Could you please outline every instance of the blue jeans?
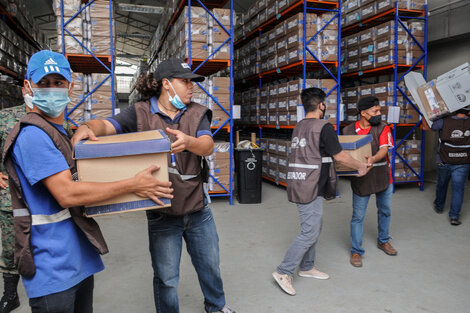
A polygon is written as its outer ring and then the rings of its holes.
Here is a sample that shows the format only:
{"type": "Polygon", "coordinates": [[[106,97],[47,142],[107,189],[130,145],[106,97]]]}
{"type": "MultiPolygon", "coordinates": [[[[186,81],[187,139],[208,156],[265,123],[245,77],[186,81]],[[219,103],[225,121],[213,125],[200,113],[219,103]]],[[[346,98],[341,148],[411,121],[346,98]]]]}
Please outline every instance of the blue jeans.
{"type": "MultiPolygon", "coordinates": [[[[352,247],[351,249],[351,253],[356,253],[363,255],[365,251],[362,247],[363,229],[363,224],[370,195],[366,196],[359,196],[353,192],[353,213],[351,221],[351,229],[350,238],[352,247]]],[[[391,212],[391,200],[393,188],[391,184],[387,189],[381,192],[375,194],[376,199],[378,222],[378,243],[383,244],[390,240],[389,232],[389,228],[391,212]]]]}
{"type": "Polygon", "coordinates": [[[182,239],[184,238],[193,265],[196,271],[201,289],[205,299],[204,304],[207,312],[214,312],[220,310],[225,304],[225,298],[219,265],[219,254],[218,237],[211,209],[207,206],[199,211],[182,216],[174,216],[156,213],[148,216],[149,245],[154,273],[153,281],[155,306],[158,313],[179,313],[179,308],[177,291],[179,279],[179,268],[182,249],[182,239]]]}
{"type": "Polygon", "coordinates": [[[83,313],[93,313],[93,299],[94,277],[90,276],[78,284],[68,290],[36,298],[30,298],[29,301],[32,313],[74,313],[78,312],[83,313]]]}
{"type": "Polygon", "coordinates": [[[315,249],[322,227],[323,203],[323,197],[318,197],[308,204],[297,204],[300,218],[301,228],[301,232],[296,237],[287,251],[282,263],[277,267],[277,272],[281,274],[287,274],[292,276],[297,265],[301,271],[307,271],[313,268],[315,259],[315,249]]]}
{"type": "Polygon", "coordinates": [[[434,203],[437,210],[441,211],[444,209],[448,187],[449,181],[451,180],[452,195],[449,215],[450,219],[458,219],[461,211],[463,200],[465,184],[468,174],[470,171],[470,164],[456,165],[441,163],[437,165],[438,175],[436,190],[436,197],[434,203]]]}

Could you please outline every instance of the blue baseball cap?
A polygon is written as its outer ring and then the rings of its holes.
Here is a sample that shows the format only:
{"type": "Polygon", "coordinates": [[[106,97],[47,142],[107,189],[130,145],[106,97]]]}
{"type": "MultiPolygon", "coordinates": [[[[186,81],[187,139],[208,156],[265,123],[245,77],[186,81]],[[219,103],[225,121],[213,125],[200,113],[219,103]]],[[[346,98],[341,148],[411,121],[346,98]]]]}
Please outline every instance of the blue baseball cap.
{"type": "Polygon", "coordinates": [[[30,59],[28,63],[26,77],[32,80],[35,84],[45,76],[51,74],[58,74],[64,77],[67,81],[71,82],[71,70],[70,65],[68,61],[63,54],[48,50],[43,50],[34,54],[30,59]]]}

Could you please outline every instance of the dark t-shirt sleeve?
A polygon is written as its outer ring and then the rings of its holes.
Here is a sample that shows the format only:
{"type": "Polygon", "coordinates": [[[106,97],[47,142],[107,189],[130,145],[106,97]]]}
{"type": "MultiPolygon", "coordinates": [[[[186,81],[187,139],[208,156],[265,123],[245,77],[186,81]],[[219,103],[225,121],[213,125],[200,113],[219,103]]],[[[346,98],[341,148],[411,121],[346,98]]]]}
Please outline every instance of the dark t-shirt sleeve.
{"type": "Polygon", "coordinates": [[[435,121],[434,121],[431,127],[431,129],[435,131],[439,131],[442,130],[443,126],[443,119],[439,119],[435,121]]]}
{"type": "Polygon", "coordinates": [[[342,148],[340,144],[336,133],[332,124],[326,124],[322,129],[321,133],[320,134],[320,150],[328,156],[333,156],[341,152],[342,148]]]}
{"type": "Polygon", "coordinates": [[[199,137],[203,135],[212,135],[211,128],[210,129],[211,121],[211,117],[210,119],[211,114],[209,112],[211,111],[208,111],[201,120],[198,127],[196,137],[199,137]]]}
{"type": "Polygon", "coordinates": [[[124,133],[135,132],[137,131],[137,118],[135,106],[132,105],[122,110],[119,114],[112,117],[107,118],[108,121],[113,124],[118,134],[124,133]]]}

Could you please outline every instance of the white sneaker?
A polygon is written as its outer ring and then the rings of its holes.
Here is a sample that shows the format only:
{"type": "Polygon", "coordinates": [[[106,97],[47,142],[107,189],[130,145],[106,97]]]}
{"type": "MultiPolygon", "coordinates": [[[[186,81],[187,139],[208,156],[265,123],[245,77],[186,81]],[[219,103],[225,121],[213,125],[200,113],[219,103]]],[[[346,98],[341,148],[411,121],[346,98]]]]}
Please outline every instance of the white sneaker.
{"type": "Polygon", "coordinates": [[[329,279],[330,276],[327,274],[320,271],[314,267],[311,270],[307,271],[300,271],[299,270],[298,275],[302,277],[314,278],[324,280],[329,279]]]}
{"type": "Polygon", "coordinates": [[[277,272],[273,272],[272,274],[275,280],[284,292],[285,292],[290,295],[294,295],[297,293],[296,292],[292,284],[292,276],[290,276],[286,274],[280,274],[277,272]]]}
{"type": "MultiPolygon", "coordinates": [[[[217,312],[226,313],[237,313],[227,305],[225,305],[222,309],[216,312],[217,313],[217,312]]],[[[207,313],[209,312],[205,310],[206,313],[207,313]]]]}

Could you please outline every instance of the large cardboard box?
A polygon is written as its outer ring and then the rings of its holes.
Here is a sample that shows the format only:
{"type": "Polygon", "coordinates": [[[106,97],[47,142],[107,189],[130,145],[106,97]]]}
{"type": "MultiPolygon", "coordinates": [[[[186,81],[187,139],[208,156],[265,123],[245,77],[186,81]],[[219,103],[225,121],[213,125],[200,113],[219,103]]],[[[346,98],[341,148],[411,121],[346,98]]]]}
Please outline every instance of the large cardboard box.
{"type": "Polygon", "coordinates": [[[405,83],[421,111],[426,113],[424,115],[430,127],[433,121],[444,116],[450,112],[454,112],[466,106],[470,105],[470,67],[469,63],[464,63],[456,68],[439,76],[434,80],[427,83],[421,73],[415,72],[408,73],[405,77],[405,83]]]}
{"type": "MultiPolygon", "coordinates": [[[[100,137],[98,141],[87,140],[77,144],[74,151],[77,162],[78,177],[80,181],[93,182],[109,182],[131,178],[141,171],[153,165],[159,165],[160,169],[152,174],[161,181],[169,181],[167,154],[170,150],[170,141],[162,130],[142,132],[100,137]]],[[[152,200],[140,197],[133,193],[129,193],[106,201],[90,204],[85,207],[85,216],[95,216],[162,208],[171,206],[170,199],[160,198],[164,205],[160,206],[152,200]]]]}
{"type": "MultiPolygon", "coordinates": [[[[355,159],[361,162],[365,163],[366,161],[365,156],[372,156],[371,143],[372,139],[371,135],[341,135],[338,136],[340,144],[345,152],[355,159]]],[[[338,175],[347,176],[356,175],[357,171],[351,168],[342,165],[338,163],[335,163],[335,167],[338,175]]]]}

